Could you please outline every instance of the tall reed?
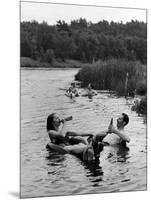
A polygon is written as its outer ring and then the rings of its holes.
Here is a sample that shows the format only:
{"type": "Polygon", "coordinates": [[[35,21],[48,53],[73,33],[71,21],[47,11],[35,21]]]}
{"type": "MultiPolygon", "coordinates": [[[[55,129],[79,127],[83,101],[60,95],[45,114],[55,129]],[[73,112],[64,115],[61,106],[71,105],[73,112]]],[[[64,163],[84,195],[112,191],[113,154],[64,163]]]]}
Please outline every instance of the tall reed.
{"type": "Polygon", "coordinates": [[[105,90],[110,90],[115,91],[118,95],[122,96],[125,95],[134,96],[135,93],[140,91],[145,93],[147,85],[146,84],[146,76],[147,78],[146,71],[146,66],[137,61],[131,61],[120,59],[109,59],[111,60],[102,61],[98,61],[97,63],[85,66],[79,70],[79,72],[75,75],[75,79],[81,81],[83,87],[86,87],[89,83],[93,84],[94,89],[105,90]],[[127,86],[125,89],[126,80],[126,76],[128,74],[127,86]]]}

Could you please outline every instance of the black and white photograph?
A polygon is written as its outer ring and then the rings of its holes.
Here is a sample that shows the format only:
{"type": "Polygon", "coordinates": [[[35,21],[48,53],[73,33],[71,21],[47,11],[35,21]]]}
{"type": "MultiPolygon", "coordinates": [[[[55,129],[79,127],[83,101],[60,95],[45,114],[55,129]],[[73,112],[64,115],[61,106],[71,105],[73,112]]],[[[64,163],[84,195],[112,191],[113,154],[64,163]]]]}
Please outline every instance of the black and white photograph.
{"type": "Polygon", "coordinates": [[[101,6],[101,0],[99,5],[90,5],[59,3],[20,1],[20,12],[20,198],[46,197],[91,194],[130,192],[147,190],[147,9],[143,8],[101,6]]]}

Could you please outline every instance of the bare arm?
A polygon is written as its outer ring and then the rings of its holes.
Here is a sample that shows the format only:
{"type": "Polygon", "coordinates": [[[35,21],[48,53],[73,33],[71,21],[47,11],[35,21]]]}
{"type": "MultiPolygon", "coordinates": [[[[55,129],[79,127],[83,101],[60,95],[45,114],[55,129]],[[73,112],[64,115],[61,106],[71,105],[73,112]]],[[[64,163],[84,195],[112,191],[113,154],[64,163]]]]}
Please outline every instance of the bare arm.
{"type": "Polygon", "coordinates": [[[49,130],[48,133],[50,139],[53,138],[58,138],[64,141],[65,140],[67,140],[66,132],[65,128],[66,130],[66,123],[64,122],[62,126],[61,130],[58,131],[54,130],[49,130]]]}
{"type": "Polygon", "coordinates": [[[117,135],[124,141],[129,143],[130,142],[130,138],[121,131],[123,130],[116,129],[113,125],[113,118],[112,118],[108,128],[108,131],[117,135]]]}
{"type": "Polygon", "coordinates": [[[81,137],[88,136],[93,136],[93,134],[91,133],[83,133],[79,132],[79,133],[71,131],[67,132],[67,135],[70,136],[83,136],[81,137]]]}
{"type": "Polygon", "coordinates": [[[102,131],[98,133],[97,132],[96,136],[99,141],[102,141],[107,135],[111,133],[112,132],[106,131],[102,131]]]}
{"type": "Polygon", "coordinates": [[[130,142],[130,138],[126,135],[123,133],[121,133],[123,132],[113,127],[112,129],[113,133],[117,135],[124,141],[129,143],[130,142]]]}
{"type": "Polygon", "coordinates": [[[70,131],[71,132],[67,132],[67,135],[70,136],[83,136],[81,137],[90,136],[88,137],[96,136],[96,138],[98,141],[102,141],[104,138],[105,137],[111,132],[107,131],[103,131],[96,134],[88,133],[78,133],[70,131]]]}
{"type": "Polygon", "coordinates": [[[62,126],[60,130],[58,132],[59,135],[61,135],[65,137],[66,135],[66,121],[64,120],[62,124],[62,126]]]}
{"type": "Polygon", "coordinates": [[[99,94],[94,90],[93,89],[93,94],[95,95],[99,94]]]}
{"type": "Polygon", "coordinates": [[[50,130],[49,132],[48,130],[48,133],[50,140],[51,138],[55,138],[59,139],[57,138],[64,140],[65,138],[66,137],[61,134],[58,134],[60,133],[54,130],[50,130]]]}

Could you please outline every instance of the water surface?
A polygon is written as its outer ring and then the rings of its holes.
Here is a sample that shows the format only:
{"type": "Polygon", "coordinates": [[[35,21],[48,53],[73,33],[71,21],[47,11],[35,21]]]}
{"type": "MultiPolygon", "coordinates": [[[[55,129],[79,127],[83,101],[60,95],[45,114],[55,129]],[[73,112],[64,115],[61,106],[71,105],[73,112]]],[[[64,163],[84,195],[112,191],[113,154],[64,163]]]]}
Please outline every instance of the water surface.
{"type": "Polygon", "coordinates": [[[79,69],[22,69],[21,72],[21,197],[31,197],[78,194],[93,193],[146,190],[146,126],[144,118],[139,116],[133,111],[131,111],[131,100],[126,101],[124,98],[118,98],[107,93],[101,93],[92,99],[85,97],[79,97],[75,99],[70,99],[64,95],[65,89],[73,79],[79,69]],[[47,151],[45,147],[49,140],[46,130],[46,119],[49,114],[55,112],[59,113],[62,117],[72,115],[74,119],[68,125],[68,130],[90,132],[96,133],[107,128],[111,117],[116,118],[120,112],[126,112],[130,117],[130,122],[125,130],[131,139],[130,145],[128,144],[129,150],[116,146],[106,146],[101,154],[100,160],[100,164],[96,163],[86,164],[76,157],[71,155],[60,155],[56,153],[47,151]]]}

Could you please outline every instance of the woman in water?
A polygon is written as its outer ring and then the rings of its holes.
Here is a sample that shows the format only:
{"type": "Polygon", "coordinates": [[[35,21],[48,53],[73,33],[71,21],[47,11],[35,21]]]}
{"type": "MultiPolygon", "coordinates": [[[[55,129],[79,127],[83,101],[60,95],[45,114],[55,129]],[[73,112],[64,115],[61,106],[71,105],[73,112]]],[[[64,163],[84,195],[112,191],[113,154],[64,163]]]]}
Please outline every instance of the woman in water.
{"type": "Polygon", "coordinates": [[[47,117],[47,129],[48,135],[51,141],[47,146],[48,147],[57,151],[61,153],[69,153],[77,155],[81,157],[81,155],[83,160],[98,160],[100,155],[100,153],[103,149],[103,145],[101,142],[103,139],[107,134],[107,132],[102,132],[94,136],[92,133],[85,133],[87,134],[82,133],[78,133],[66,130],[66,126],[67,120],[65,119],[60,119],[59,115],[57,113],[53,113],[47,117]],[[87,135],[88,139],[85,138],[87,135]]]}

